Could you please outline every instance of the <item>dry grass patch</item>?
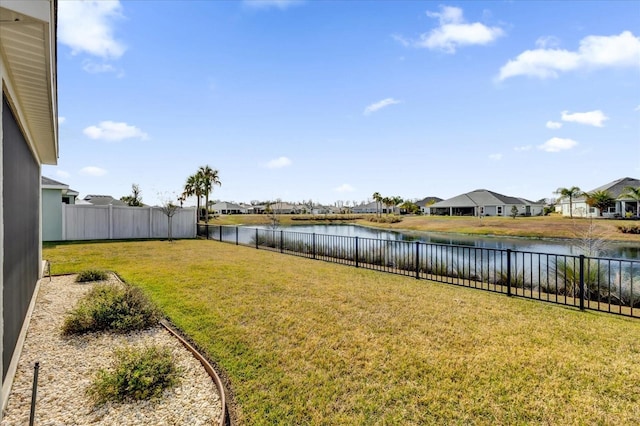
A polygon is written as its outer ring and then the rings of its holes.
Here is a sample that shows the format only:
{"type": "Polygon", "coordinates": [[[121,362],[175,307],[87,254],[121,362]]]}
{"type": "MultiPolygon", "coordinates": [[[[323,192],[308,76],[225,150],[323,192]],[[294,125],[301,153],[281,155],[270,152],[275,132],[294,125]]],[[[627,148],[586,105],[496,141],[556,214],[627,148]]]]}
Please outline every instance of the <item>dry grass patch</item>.
{"type": "Polygon", "coordinates": [[[586,312],[474,290],[423,281],[209,241],[94,243],[48,246],[43,256],[52,261],[53,273],[71,272],[92,265],[116,270],[124,279],[142,287],[177,325],[187,332],[229,376],[239,408],[238,417],[245,424],[513,424],[536,423],[561,424],[636,424],[640,419],[640,321],[610,315],[586,312]]]}

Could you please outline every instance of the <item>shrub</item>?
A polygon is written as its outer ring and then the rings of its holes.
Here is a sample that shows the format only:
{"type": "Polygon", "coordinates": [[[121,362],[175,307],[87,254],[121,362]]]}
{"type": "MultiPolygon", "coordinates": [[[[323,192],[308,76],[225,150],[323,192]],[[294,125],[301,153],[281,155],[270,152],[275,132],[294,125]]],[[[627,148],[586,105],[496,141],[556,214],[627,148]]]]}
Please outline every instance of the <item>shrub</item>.
{"type": "Polygon", "coordinates": [[[126,332],[144,329],[156,324],[160,318],[159,310],[138,288],[130,286],[117,286],[104,284],[98,285],[91,290],[66,317],[63,326],[63,334],[77,334],[94,331],[109,330],[119,332],[126,332]]]}
{"type": "Polygon", "coordinates": [[[386,215],[388,216],[383,216],[377,217],[373,216],[368,219],[370,222],[385,223],[397,223],[402,221],[402,218],[399,217],[394,215],[386,215]]]}
{"type": "Polygon", "coordinates": [[[166,348],[160,348],[156,346],[151,346],[140,349],[125,348],[116,351],[116,359],[110,370],[102,369],[97,372],[93,382],[87,390],[88,396],[95,402],[99,404],[109,401],[120,402],[130,399],[135,400],[141,400],[160,397],[164,390],[178,384],[180,372],[176,365],[170,351],[166,348]]]}
{"type": "Polygon", "coordinates": [[[623,233],[634,234],[640,234],[640,226],[638,225],[633,225],[625,226],[621,225],[623,226],[617,226],[618,230],[619,230],[623,233]]]}
{"type": "Polygon", "coordinates": [[[79,273],[76,278],[76,282],[82,283],[83,282],[87,282],[102,281],[107,279],[108,275],[106,271],[94,269],[90,269],[88,270],[84,270],[79,273]]]}

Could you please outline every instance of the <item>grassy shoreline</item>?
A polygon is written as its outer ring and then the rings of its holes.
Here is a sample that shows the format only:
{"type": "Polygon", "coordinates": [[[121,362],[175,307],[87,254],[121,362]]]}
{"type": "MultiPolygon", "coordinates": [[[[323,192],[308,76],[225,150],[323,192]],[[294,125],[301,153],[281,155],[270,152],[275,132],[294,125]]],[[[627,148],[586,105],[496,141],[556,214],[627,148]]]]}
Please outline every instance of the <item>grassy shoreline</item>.
{"type": "MultiPolygon", "coordinates": [[[[342,221],[334,219],[329,221],[315,220],[302,221],[294,219],[303,215],[279,215],[280,225],[286,226],[322,224],[355,224],[374,228],[401,231],[433,232],[488,236],[493,237],[513,237],[535,239],[580,239],[592,222],[594,226],[593,234],[597,237],[608,241],[640,243],[640,235],[624,234],[616,228],[620,225],[628,225],[633,222],[622,220],[574,218],[574,219],[557,216],[504,218],[505,217],[485,217],[481,219],[476,217],[411,216],[402,216],[402,221],[397,224],[370,222],[366,218],[342,221]]],[[[223,215],[209,221],[210,225],[269,225],[269,218],[265,215],[223,215]]]]}
{"type": "Polygon", "coordinates": [[[163,241],[57,244],[45,245],[43,256],[50,261],[54,274],[97,268],[115,270],[123,279],[142,288],[224,371],[232,383],[239,424],[514,424],[536,423],[559,424],[635,424],[640,418],[640,341],[640,321],[508,297],[491,293],[288,256],[262,250],[203,240],[179,240],[172,244],[163,241]]]}

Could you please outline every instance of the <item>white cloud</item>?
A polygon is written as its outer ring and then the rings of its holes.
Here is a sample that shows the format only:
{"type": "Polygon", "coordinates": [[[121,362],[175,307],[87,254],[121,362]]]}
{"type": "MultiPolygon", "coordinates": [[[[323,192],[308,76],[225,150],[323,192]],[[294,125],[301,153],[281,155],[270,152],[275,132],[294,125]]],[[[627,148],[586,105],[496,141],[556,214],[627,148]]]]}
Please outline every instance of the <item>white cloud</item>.
{"type": "Polygon", "coordinates": [[[561,128],[563,124],[559,122],[549,121],[547,121],[546,126],[547,128],[552,129],[557,129],[561,128]]]}
{"type": "Polygon", "coordinates": [[[530,151],[532,148],[532,146],[530,145],[527,145],[523,146],[515,147],[514,150],[518,152],[530,151]]]}
{"type": "Polygon", "coordinates": [[[461,46],[472,45],[485,45],[490,43],[504,35],[504,31],[498,27],[489,27],[479,22],[471,23],[465,22],[462,9],[455,7],[445,6],[441,6],[441,12],[427,12],[427,16],[438,19],[440,26],[427,33],[422,34],[419,41],[416,42],[416,46],[431,49],[441,50],[447,53],[455,53],[456,49],[461,46]]]}
{"type": "Polygon", "coordinates": [[[148,135],[136,127],[123,122],[103,121],[97,126],[91,126],[84,129],[83,133],[90,138],[95,140],[118,141],[130,138],[137,138],[143,140],[148,139],[148,135]]]}
{"type": "Polygon", "coordinates": [[[256,9],[260,9],[277,8],[283,10],[289,8],[289,7],[298,5],[303,3],[303,0],[244,0],[243,3],[246,6],[256,9]]]}
{"type": "Polygon", "coordinates": [[[532,50],[526,50],[514,59],[508,61],[500,70],[498,80],[504,80],[511,77],[523,75],[541,78],[557,78],[560,72],[567,72],[579,69],[586,69],[608,67],[640,67],[640,37],[636,37],[629,31],[625,31],[618,35],[606,36],[588,36],[582,39],[577,52],[554,48],[540,48],[532,50]]]}
{"type": "Polygon", "coordinates": [[[489,154],[488,158],[493,161],[498,161],[502,159],[503,158],[503,154],[499,153],[489,154]]]}
{"type": "Polygon", "coordinates": [[[292,161],[288,158],[283,156],[276,159],[274,159],[270,161],[266,164],[266,167],[270,169],[274,169],[286,167],[292,165],[292,161]]]}
{"type": "Polygon", "coordinates": [[[72,49],[72,54],[84,53],[105,58],[119,58],[125,52],[126,48],[123,43],[114,38],[114,22],[122,17],[122,6],[118,0],[89,0],[85,1],[58,1],[58,40],[72,49]]]}
{"type": "Polygon", "coordinates": [[[355,188],[349,184],[347,184],[345,183],[336,188],[335,187],[335,191],[343,193],[346,192],[351,192],[355,191],[355,188]]]}
{"type": "Polygon", "coordinates": [[[83,70],[89,73],[96,74],[96,73],[117,72],[116,68],[112,65],[107,63],[96,63],[89,60],[83,61],[83,70]]]}
{"type": "Polygon", "coordinates": [[[363,113],[364,115],[368,115],[381,109],[394,104],[398,104],[402,102],[401,101],[393,99],[394,98],[387,98],[372,104],[366,107],[363,113]]]}
{"type": "Polygon", "coordinates": [[[597,127],[603,127],[603,122],[609,119],[602,111],[598,110],[588,112],[580,113],[570,113],[567,111],[563,111],[561,114],[561,120],[568,122],[574,122],[582,124],[589,125],[597,127]]]}
{"type": "Polygon", "coordinates": [[[70,177],[70,173],[66,171],[61,170],[57,170],[56,173],[57,176],[62,178],[66,178],[70,177]]]}
{"type": "Polygon", "coordinates": [[[66,117],[60,116],[58,116],[58,123],[59,125],[64,123],[66,121],[66,117]]]}
{"type": "Polygon", "coordinates": [[[544,36],[538,38],[535,43],[537,47],[542,49],[549,48],[554,48],[560,45],[558,37],[552,36],[544,36]]]}
{"type": "Polygon", "coordinates": [[[633,110],[636,111],[640,111],[640,105],[638,106],[633,110]]]}
{"type": "Polygon", "coordinates": [[[409,40],[403,36],[398,34],[392,34],[391,37],[396,41],[405,47],[409,47],[411,44],[410,40],[409,40]]]}
{"type": "Polygon", "coordinates": [[[82,175],[87,176],[91,176],[98,177],[103,176],[108,173],[107,172],[106,170],[98,167],[92,166],[88,166],[83,168],[78,172],[82,175]]]}
{"type": "Polygon", "coordinates": [[[548,152],[557,152],[571,149],[578,145],[578,142],[571,139],[561,138],[555,137],[550,139],[543,144],[538,146],[538,149],[548,152]]]}

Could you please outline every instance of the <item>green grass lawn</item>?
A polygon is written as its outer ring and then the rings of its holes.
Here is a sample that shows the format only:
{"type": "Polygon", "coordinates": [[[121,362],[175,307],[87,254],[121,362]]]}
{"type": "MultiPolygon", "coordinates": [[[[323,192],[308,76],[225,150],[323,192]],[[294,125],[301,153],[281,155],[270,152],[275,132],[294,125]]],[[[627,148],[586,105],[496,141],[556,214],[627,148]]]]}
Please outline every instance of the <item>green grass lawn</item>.
{"type": "Polygon", "coordinates": [[[231,382],[238,420],[246,425],[297,424],[543,424],[640,424],[640,320],[578,310],[491,293],[278,254],[211,241],[181,240],[172,244],[164,241],[62,244],[45,246],[43,257],[51,261],[53,274],[67,273],[89,268],[106,268],[116,271],[124,280],[139,286],[159,304],[168,317],[192,338],[224,372],[231,382]]]}

